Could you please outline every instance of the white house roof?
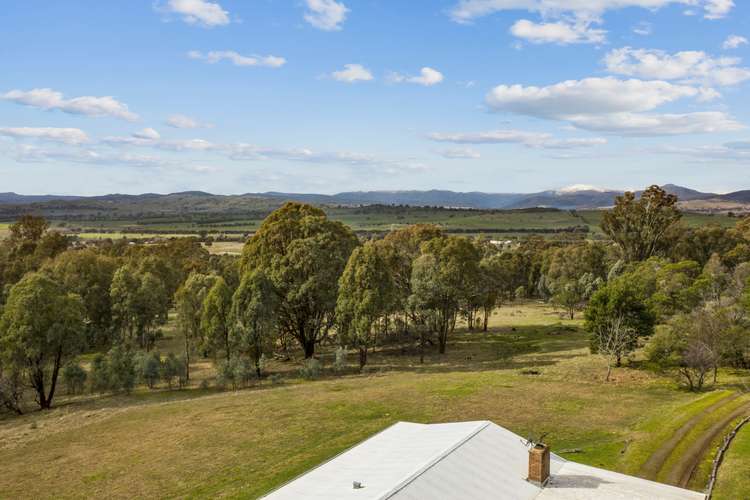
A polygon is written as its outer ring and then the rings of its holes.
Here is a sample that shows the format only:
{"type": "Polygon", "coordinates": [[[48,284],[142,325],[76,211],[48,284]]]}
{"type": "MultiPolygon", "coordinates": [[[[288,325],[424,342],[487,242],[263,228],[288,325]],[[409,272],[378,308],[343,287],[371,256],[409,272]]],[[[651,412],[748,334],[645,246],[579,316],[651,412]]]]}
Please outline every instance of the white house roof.
{"type": "Polygon", "coordinates": [[[435,499],[513,500],[604,499],[703,500],[703,494],[571,462],[552,454],[550,467],[551,477],[544,489],[527,481],[528,463],[528,450],[521,437],[489,421],[439,424],[422,424],[399,422],[281,487],[264,498],[272,500],[299,499],[322,500],[357,500],[396,499],[400,500],[435,499]],[[354,481],[361,483],[362,488],[353,488],[354,481]]]}

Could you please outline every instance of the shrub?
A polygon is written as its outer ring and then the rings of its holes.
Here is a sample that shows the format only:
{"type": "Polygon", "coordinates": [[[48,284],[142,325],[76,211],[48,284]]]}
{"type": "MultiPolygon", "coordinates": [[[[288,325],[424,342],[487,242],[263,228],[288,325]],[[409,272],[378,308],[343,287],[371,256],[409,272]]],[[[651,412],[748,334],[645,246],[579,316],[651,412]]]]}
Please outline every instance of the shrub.
{"type": "Polygon", "coordinates": [[[170,353],[163,361],[160,365],[160,374],[161,378],[168,386],[171,389],[175,381],[175,379],[179,377],[184,370],[180,363],[180,362],[174,353],[170,353]]]}
{"type": "Polygon", "coordinates": [[[123,391],[129,394],[135,385],[137,377],[134,355],[131,350],[120,346],[116,346],[110,350],[108,355],[109,361],[109,378],[110,390],[117,391],[123,391]]]}
{"type": "Polygon", "coordinates": [[[261,354],[261,356],[258,362],[258,372],[260,373],[257,373],[258,378],[262,377],[261,376],[264,372],[268,363],[268,359],[265,354],[261,354]]]}
{"type": "Polygon", "coordinates": [[[346,369],[347,361],[347,352],[345,347],[339,346],[335,352],[335,357],[333,365],[333,368],[336,373],[341,373],[346,369]]]}
{"type": "Polygon", "coordinates": [[[78,394],[82,393],[84,388],[87,377],[86,371],[77,363],[72,362],[65,365],[62,374],[64,383],[69,394],[78,394]]]}
{"type": "Polygon", "coordinates": [[[0,365],[0,409],[4,408],[17,414],[22,414],[23,412],[21,405],[24,390],[22,380],[22,373],[18,370],[12,370],[4,371],[0,365]]]}
{"type": "Polygon", "coordinates": [[[161,371],[161,356],[157,353],[153,353],[149,354],[145,353],[140,353],[136,359],[136,363],[139,381],[149,387],[149,389],[153,389],[160,379],[161,371]]]}
{"type": "Polygon", "coordinates": [[[218,387],[225,388],[231,384],[232,389],[237,389],[237,384],[235,368],[235,357],[228,360],[222,360],[217,366],[217,374],[216,379],[218,387]]]}
{"type": "Polygon", "coordinates": [[[274,385],[281,385],[283,382],[283,378],[280,374],[276,373],[271,375],[270,376],[269,378],[270,382],[274,385]]]}
{"type": "Polygon", "coordinates": [[[176,358],[175,367],[176,365],[178,375],[177,378],[178,384],[178,388],[181,389],[187,385],[188,381],[186,367],[186,358],[182,355],[176,358]]]}
{"type": "Polygon", "coordinates": [[[301,377],[310,380],[316,379],[320,376],[321,370],[321,362],[314,358],[310,358],[305,361],[303,367],[300,368],[299,373],[301,377]]]}
{"type": "Polygon", "coordinates": [[[248,358],[235,358],[233,365],[235,383],[240,386],[246,387],[256,375],[256,371],[254,366],[248,358]]]}
{"type": "Polygon", "coordinates": [[[92,362],[89,378],[90,378],[90,387],[92,392],[104,392],[110,390],[110,377],[109,360],[107,356],[101,353],[97,353],[92,362]]]}

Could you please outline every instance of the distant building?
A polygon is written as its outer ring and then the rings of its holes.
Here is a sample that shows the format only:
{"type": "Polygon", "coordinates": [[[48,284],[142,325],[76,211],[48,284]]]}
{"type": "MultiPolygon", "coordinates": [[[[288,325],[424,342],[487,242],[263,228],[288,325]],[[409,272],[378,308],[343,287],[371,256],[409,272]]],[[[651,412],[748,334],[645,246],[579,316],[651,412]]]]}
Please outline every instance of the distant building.
{"type": "Polygon", "coordinates": [[[277,489],[265,497],[270,500],[302,499],[319,500],[360,499],[459,500],[551,500],[555,499],[702,500],[706,495],[687,490],[568,461],[552,453],[543,445],[529,447],[521,437],[491,422],[480,421],[442,424],[422,424],[399,422],[277,489]]]}

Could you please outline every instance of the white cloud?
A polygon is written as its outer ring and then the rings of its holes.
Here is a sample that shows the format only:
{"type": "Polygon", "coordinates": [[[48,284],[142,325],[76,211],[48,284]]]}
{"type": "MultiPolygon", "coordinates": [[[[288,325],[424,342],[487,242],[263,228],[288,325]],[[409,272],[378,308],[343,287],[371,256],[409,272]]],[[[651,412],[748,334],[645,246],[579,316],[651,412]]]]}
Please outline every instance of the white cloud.
{"type": "Polygon", "coordinates": [[[33,163],[46,162],[57,162],[61,161],[82,164],[137,167],[149,168],[170,166],[175,164],[162,158],[146,155],[135,155],[128,153],[104,154],[92,149],[56,150],[51,150],[25,145],[17,150],[14,157],[16,161],[33,163]]]}
{"type": "Polygon", "coordinates": [[[68,99],[64,99],[63,94],[48,88],[38,88],[28,91],[12,90],[0,96],[2,99],[45,110],[59,110],[71,114],[76,114],[97,117],[109,116],[135,122],[139,116],[129,111],[128,106],[109,96],[101,97],[85,96],[68,99]]]}
{"type": "Polygon", "coordinates": [[[594,29],[590,27],[592,23],[580,21],[573,23],[564,21],[536,23],[525,19],[517,21],[509,30],[515,36],[536,44],[545,43],[556,43],[562,45],[582,43],[603,43],[606,39],[606,31],[599,29],[594,29]]]}
{"type": "Polygon", "coordinates": [[[531,148],[556,149],[569,149],[590,147],[607,144],[607,140],[603,138],[581,138],[559,139],[547,133],[525,131],[509,129],[471,133],[431,133],[428,138],[437,142],[445,142],[459,144],[521,144],[531,148]]]}
{"type": "Polygon", "coordinates": [[[349,10],[342,2],[338,2],[334,0],[305,0],[308,11],[304,14],[304,19],[310,24],[316,28],[327,31],[333,31],[340,30],[349,10]]]}
{"type": "Polygon", "coordinates": [[[681,156],[698,163],[714,163],[718,160],[750,164],[750,142],[743,143],[727,143],[720,145],[678,146],[664,146],[652,149],[648,152],[660,154],[667,154],[681,156]]]}
{"type": "Polygon", "coordinates": [[[460,149],[448,149],[437,151],[437,153],[447,159],[477,159],[481,158],[481,154],[479,152],[469,148],[464,148],[460,149]]]}
{"type": "Polygon", "coordinates": [[[160,138],[160,134],[156,130],[152,128],[145,128],[140,131],[133,133],[133,137],[142,139],[153,140],[157,140],[160,138]]]}
{"type": "Polygon", "coordinates": [[[186,115],[178,114],[174,114],[169,117],[164,123],[174,128],[184,129],[207,128],[213,127],[209,124],[203,123],[196,119],[186,115]]]}
{"type": "Polygon", "coordinates": [[[724,42],[721,47],[726,50],[735,49],[739,48],[742,45],[747,45],[749,40],[745,37],[737,35],[730,35],[724,42]]]}
{"type": "Polygon", "coordinates": [[[653,33],[653,25],[649,22],[642,21],[644,22],[640,22],[633,27],[632,30],[635,34],[642,36],[647,36],[653,33]]]}
{"type": "Polygon", "coordinates": [[[704,17],[708,19],[720,19],[725,17],[731,10],[734,6],[734,0],[706,0],[704,7],[705,13],[704,17]]]}
{"type": "Polygon", "coordinates": [[[620,112],[652,110],[658,106],[686,97],[696,97],[701,93],[698,89],[688,86],[676,85],[663,81],[621,80],[611,77],[604,78],[589,78],[581,80],[570,80],[544,87],[513,85],[500,85],[491,90],[486,99],[487,104],[495,111],[505,111],[544,118],[560,119],[570,116],[589,114],[604,114],[620,112]]]}
{"type": "Polygon", "coordinates": [[[700,101],[716,98],[717,93],[711,89],[703,89],[661,81],[624,80],[609,77],[567,81],[545,87],[526,87],[519,85],[501,85],[493,89],[486,97],[486,102],[492,110],[510,112],[545,119],[565,121],[580,129],[632,136],[665,135],[730,131],[742,129],[742,125],[723,112],[701,112],[681,114],[644,114],[660,106],[685,98],[695,98],[700,101]]]}
{"type": "Polygon", "coordinates": [[[728,132],[741,130],[745,127],[724,112],[695,112],[682,114],[652,114],[630,113],[618,113],[603,115],[583,115],[571,117],[570,121],[578,128],[594,131],[612,133],[625,136],[657,136],[708,133],[728,132]]]}
{"type": "Polygon", "coordinates": [[[286,58],[271,55],[265,56],[256,55],[244,56],[234,51],[211,51],[205,54],[198,51],[190,51],[187,56],[192,59],[203,60],[210,64],[214,64],[224,60],[229,60],[234,66],[252,66],[278,68],[286,64],[286,58]]]}
{"type": "Polygon", "coordinates": [[[608,71],[612,73],[649,79],[676,80],[686,83],[699,83],[705,85],[731,86],[750,79],[750,69],[738,66],[740,59],[727,57],[713,58],[701,51],[685,51],[669,54],[660,50],[633,49],[629,47],[611,50],[604,58],[604,62],[608,71]]]}
{"type": "Polygon", "coordinates": [[[271,148],[245,143],[228,145],[224,147],[230,159],[238,161],[260,161],[272,159],[286,161],[322,164],[337,164],[351,167],[376,168],[383,172],[396,174],[405,171],[423,172],[430,168],[422,162],[413,159],[405,160],[379,158],[373,155],[349,152],[336,152],[316,151],[305,148],[271,148]]]}
{"type": "Polygon", "coordinates": [[[345,64],[343,70],[335,71],[330,75],[334,80],[350,83],[361,81],[369,81],[374,79],[372,73],[365,67],[359,64],[345,64]]]}
{"type": "Polygon", "coordinates": [[[590,20],[599,19],[606,11],[634,7],[638,7],[653,10],[673,4],[677,5],[700,6],[704,9],[704,17],[711,19],[717,19],[726,16],[731,10],[734,4],[732,0],[460,0],[450,13],[453,20],[460,23],[469,23],[475,19],[502,11],[521,10],[537,13],[546,18],[559,18],[565,16],[573,16],[579,19],[586,19],[590,20]]]}
{"type": "Polygon", "coordinates": [[[182,16],[183,21],[192,25],[199,25],[205,27],[211,27],[225,25],[230,23],[229,13],[221,7],[220,3],[203,0],[168,0],[164,10],[182,16]]]}
{"type": "Polygon", "coordinates": [[[391,73],[388,77],[389,82],[400,83],[404,82],[417,84],[425,86],[433,86],[443,81],[444,77],[442,73],[430,67],[422,67],[419,76],[407,76],[396,73],[391,73]]]}
{"type": "Polygon", "coordinates": [[[31,127],[10,127],[8,128],[0,128],[0,135],[11,137],[18,139],[31,138],[63,143],[71,145],[78,145],[89,141],[87,134],[78,128],[31,127]]]}
{"type": "Polygon", "coordinates": [[[158,133],[152,129],[146,129],[143,131],[137,132],[127,137],[115,136],[105,137],[102,142],[112,147],[125,146],[154,147],[158,149],[176,152],[181,152],[190,151],[195,152],[217,150],[222,147],[203,139],[167,140],[161,139],[158,133]]]}
{"type": "Polygon", "coordinates": [[[201,139],[177,140],[167,140],[159,138],[144,138],[142,131],[125,137],[107,137],[102,140],[103,143],[115,148],[145,147],[178,153],[190,153],[203,152],[217,154],[236,161],[255,161],[276,160],[324,164],[328,163],[349,166],[375,167],[394,172],[408,170],[419,171],[426,170],[427,166],[416,160],[397,160],[380,158],[373,155],[342,151],[317,151],[306,148],[284,148],[266,147],[248,143],[231,143],[225,144],[215,143],[201,139]]]}

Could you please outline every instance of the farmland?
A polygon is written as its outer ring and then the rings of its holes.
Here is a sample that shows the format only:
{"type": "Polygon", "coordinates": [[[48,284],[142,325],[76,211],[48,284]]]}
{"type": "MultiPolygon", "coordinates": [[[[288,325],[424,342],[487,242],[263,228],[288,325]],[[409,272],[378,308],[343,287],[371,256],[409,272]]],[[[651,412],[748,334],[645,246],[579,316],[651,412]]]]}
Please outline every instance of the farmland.
{"type": "MultiPolygon", "coordinates": [[[[612,382],[604,383],[604,361],[589,354],[587,336],[580,330],[580,320],[566,321],[551,307],[531,302],[503,307],[493,315],[489,333],[472,333],[459,329],[444,357],[430,349],[422,366],[410,345],[385,345],[372,354],[367,371],[360,375],[352,364],[341,374],[333,374],[331,348],[322,351],[323,372],[319,380],[303,380],[297,375],[300,359],[273,362],[268,371],[283,374],[280,382],[263,381],[246,390],[221,392],[214,388],[211,364],[200,360],[195,364],[193,385],[181,391],[139,389],[130,396],[80,396],[61,400],[56,410],[0,421],[0,461],[5,465],[0,486],[9,497],[84,497],[233,496],[251,498],[267,491],[398,420],[424,422],[489,419],[522,435],[547,432],[554,451],[576,461],[649,477],[643,466],[686,422],[699,415],[696,436],[713,421],[713,413],[705,410],[723,399],[734,398],[732,405],[747,404],[748,396],[738,396],[742,373],[721,372],[720,385],[703,394],[678,390],[674,379],[638,368],[637,355],[631,367],[616,369],[612,382]],[[51,464],[32,476],[27,471],[41,464],[51,464]]],[[[676,460],[686,443],[676,442],[656,474],[661,481],[680,470],[676,460]]],[[[163,352],[180,348],[180,336],[171,328],[158,347],[163,352]]],[[[729,460],[729,471],[748,463],[740,445],[729,460]]],[[[701,490],[705,485],[703,475],[697,474],[687,486],[701,490]]],[[[728,480],[741,485],[743,477],[728,480]]]]}
{"type": "MultiPolygon", "coordinates": [[[[558,238],[603,237],[600,226],[602,210],[571,211],[550,209],[498,210],[450,209],[438,208],[369,206],[365,207],[323,207],[331,219],[343,222],[359,233],[382,233],[414,224],[427,223],[438,225],[450,233],[467,234],[483,234],[493,238],[503,239],[524,237],[533,234],[558,238]]],[[[52,226],[85,239],[113,238],[146,239],[157,237],[178,237],[203,235],[243,242],[245,235],[251,234],[257,230],[267,212],[259,212],[251,217],[234,216],[230,218],[216,216],[207,221],[186,213],[187,220],[181,221],[171,217],[157,217],[141,219],[109,220],[52,220],[52,226]]],[[[713,223],[727,228],[736,224],[737,219],[720,215],[685,213],[683,223],[691,228],[713,223]]]]}

